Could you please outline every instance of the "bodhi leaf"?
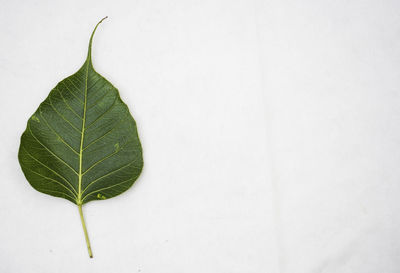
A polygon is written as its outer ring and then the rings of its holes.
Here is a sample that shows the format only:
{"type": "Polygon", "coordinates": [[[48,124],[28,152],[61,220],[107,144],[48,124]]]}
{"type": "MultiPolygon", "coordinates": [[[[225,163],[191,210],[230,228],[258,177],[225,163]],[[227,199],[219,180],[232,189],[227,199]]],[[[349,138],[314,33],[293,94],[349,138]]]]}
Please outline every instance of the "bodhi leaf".
{"type": "Polygon", "coordinates": [[[143,165],[142,150],[135,122],[126,104],[121,100],[118,90],[109,82],[93,69],[91,51],[93,36],[98,26],[105,18],[103,18],[96,26],[90,38],[87,58],[82,67],[74,74],[61,81],[51,92],[28,121],[26,131],[22,134],[18,157],[21,167],[26,178],[37,191],[54,196],[64,198],[74,203],[78,206],[90,258],[92,253],[83,215],[82,205],[93,200],[104,200],[118,195],[130,188],[141,172],[143,165]]]}

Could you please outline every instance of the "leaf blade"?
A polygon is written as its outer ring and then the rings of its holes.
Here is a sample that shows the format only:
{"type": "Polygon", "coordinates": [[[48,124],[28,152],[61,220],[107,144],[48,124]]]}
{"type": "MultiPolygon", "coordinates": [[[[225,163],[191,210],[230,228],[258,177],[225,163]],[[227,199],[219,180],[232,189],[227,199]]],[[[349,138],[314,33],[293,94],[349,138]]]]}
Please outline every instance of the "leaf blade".
{"type": "Polygon", "coordinates": [[[27,128],[21,138],[21,143],[18,155],[21,167],[29,183],[38,191],[58,197],[62,197],[79,205],[94,200],[103,200],[105,196],[111,198],[127,190],[139,176],[143,167],[143,161],[141,144],[138,136],[136,124],[126,105],[121,99],[117,89],[93,68],[91,51],[94,34],[98,26],[104,18],[95,27],[90,37],[87,57],[83,65],[77,72],[61,81],[56,86],[38,108],[28,121],[27,128]],[[41,177],[49,183],[39,184],[36,177],[41,177]],[[118,187],[117,191],[106,190],[118,187]],[[100,193],[102,197],[93,197],[100,193]]]}

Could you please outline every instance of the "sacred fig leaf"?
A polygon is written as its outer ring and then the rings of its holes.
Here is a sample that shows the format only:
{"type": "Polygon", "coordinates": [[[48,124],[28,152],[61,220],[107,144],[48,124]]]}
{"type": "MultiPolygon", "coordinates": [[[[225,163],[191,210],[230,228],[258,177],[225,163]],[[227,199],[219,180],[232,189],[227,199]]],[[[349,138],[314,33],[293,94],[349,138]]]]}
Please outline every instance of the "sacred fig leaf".
{"type": "Polygon", "coordinates": [[[108,81],[94,70],[92,63],[91,48],[94,34],[98,26],[107,16],[96,25],[90,38],[87,58],[81,68],[74,74],[61,81],[51,92],[28,121],[26,131],[22,134],[18,157],[23,173],[33,188],[40,192],[69,200],[78,206],[88,250],[89,256],[93,258],[82,210],[82,205],[90,201],[107,199],[118,195],[130,188],[141,172],[143,165],[142,150],[135,122],[126,104],[121,100],[118,90],[108,81]]]}

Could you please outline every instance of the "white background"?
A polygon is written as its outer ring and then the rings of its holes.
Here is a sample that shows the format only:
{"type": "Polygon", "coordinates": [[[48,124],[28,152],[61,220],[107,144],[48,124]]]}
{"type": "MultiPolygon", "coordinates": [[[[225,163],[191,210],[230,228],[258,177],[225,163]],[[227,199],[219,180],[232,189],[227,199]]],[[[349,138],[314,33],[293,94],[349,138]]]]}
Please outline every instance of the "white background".
{"type": "Polygon", "coordinates": [[[1,124],[0,259],[0,272],[103,272],[280,273],[355,273],[400,273],[400,216],[400,170],[400,4],[396,1],[312,1],[267,0],[77,1],[0,1],[0,56],[1,124]],[[58,82],[78,69],[85,59],[89,36],[95,24],[106,15],[110,17],[100,25],[94,39],[93,58],[95,69],[116,86],[136,119],[144,151],[145,168],[140,178],[129,191],[113,199],[88,203],[84,208],[94,259],[88,258],[77,207],[68,201],[38,193],[25,180],[17,160],[19,139],[30,116],[58,82]]]}

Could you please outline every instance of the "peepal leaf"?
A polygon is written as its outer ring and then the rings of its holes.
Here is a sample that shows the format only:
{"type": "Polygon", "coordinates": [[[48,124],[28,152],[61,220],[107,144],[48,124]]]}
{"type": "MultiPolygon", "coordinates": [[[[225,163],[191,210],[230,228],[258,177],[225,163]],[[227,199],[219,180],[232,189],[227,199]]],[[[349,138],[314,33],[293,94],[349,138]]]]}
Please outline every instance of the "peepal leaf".
{"type": "Polygon", "coordinates": [[[78,205],[90,258],[92,253],[83,215],[82,205],[93,200],[102,200],[114,197],[129,189],[140,174],[143,166],[142,150],[135,122],[126,104],[121,100],[118,90],[109,82],[93,69],[91,51],[93,36],[98,26],[105,18],[103,18],[96,26],[90,38],[87,58],[82,67],[74,74],[61,81],[51,92],[28,121],[26,131],[22,134],[18,157],[21,167],[26,178],[37,191],[54,196],[64,198],[78,205]]]}

